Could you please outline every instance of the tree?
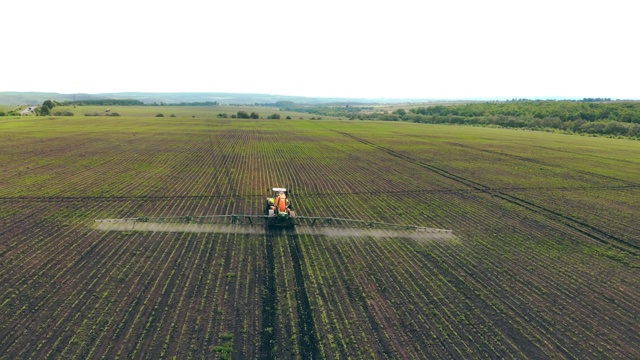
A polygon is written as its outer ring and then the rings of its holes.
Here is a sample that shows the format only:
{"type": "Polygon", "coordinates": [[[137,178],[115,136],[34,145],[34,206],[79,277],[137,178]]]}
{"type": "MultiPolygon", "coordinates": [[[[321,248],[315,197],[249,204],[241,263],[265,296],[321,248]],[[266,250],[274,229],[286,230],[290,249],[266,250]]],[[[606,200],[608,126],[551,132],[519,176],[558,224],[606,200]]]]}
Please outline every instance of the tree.
{"type": "Polygon", "coordinates": [[[249,119],[250,117],[248,113],[244,111],[238,111],[237,114],[237,118],[244,119],[249,119]]]}
{"type": "Polygon", "coordinates": [[[47,100],[43,102],[43,103],[40,107],[36,108],[36,114],[42,116],[46,116],[51,114],[51,109],[55,106],[54,102],[50,100],[47,100]]]}
{"type": "Polygon", "coordinates": [[[45,106],[42,106],[38,108],[37,113],[40,116],[46,116],[51,114],[51,111],[49,107],[45,106]]]}
{"type": "Polygon", "coordinates": [[[251,112],[250,117],[252,119],[259,119],[259,114],[255,112],[251,112]]]}

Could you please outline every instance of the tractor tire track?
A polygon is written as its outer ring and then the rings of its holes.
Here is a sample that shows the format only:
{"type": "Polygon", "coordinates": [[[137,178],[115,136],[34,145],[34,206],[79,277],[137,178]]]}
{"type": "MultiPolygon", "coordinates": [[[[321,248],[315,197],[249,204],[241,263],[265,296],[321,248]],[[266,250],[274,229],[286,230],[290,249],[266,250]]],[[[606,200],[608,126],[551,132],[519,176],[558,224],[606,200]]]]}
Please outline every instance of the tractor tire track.
{"type": "Polygon", "coordinates": [[[277,299],[275,271],[274,239],[277,237],[277,233],[265,227],[265,264],[262,297],[262,323],[260,349],[259,351],[260,359],[275,359],[274,349],[277,320],[277,299]]]}
{"type": "MultiPolygon", "coordinates": [[[[555,164],[553,164],[540,160],[517,155],[511,154],[485,149],[475,147],[459,143],[449,142],[449,144],[459,147],[472,150],[505,157],[539,165],[545,166],[558,169],[567,169],[555,164]]],[[[625,183],[632,187],[636,187],[640,186],[639,183],[617,178],[612,176],[604,175],[582,170],[575,169],[571,169],[571,171],[581,174],[600,178],[625,183]]]]}
{"type": "MultiPolygon", "coordinates": [[[[637,166],[638,162],[628,160],[611,158],[612,157],[603,156],[594,154],[590,154],[582,152],[572,151],[568,150],[542,146],[538,145],[532,145],[528,144],[524,146],[530,146],[536,148],[557,152],[562,153],[577,154],[583,156],[600,159],[608,161],[613,161],[621,163],[631,164],[637,166]]],[[[524,145],[523,143],[519,145],[524,145]]]]}
{"type": "MultiPolygon", "coordinates": [[[[473,188],[467,189],[429,189],[407,190],[368,191],[347,191],[306,193],[303,195],[297,195],[297,197],[304,198],[333,196],[336,195],[377,195],[381,194],[390,195],[434,194],[459,194],[484,192],[484,190],[473,188]]],[[[632,189],[640,189],[640,185],[620,185],[618,186],[584,186],[580,187],[572,186],[544,186],[522,187],[492,187],[491,190],[508,191],[531,191],[548,190],[571,191],[607,190],[614,191],[632,189]]]]}
{"type": "Polygon", "coordinates": [[[298,314],[299,345],[300,353],[302,359],[319,359],[318,340],[315,331],[315,327],[312,310],[310,304],[304,281],[302,266],[304,262],[304,258],[298,242],[299,242],[298,236],[295,229],[288,229],[286,232],[292,259],[296,288],[296,295],[298,314]]]}
{"type": "MultiPolygon", "coordinates": [[[[85,203],[89,201],[112,203],[135,201],[143,203],[173,200],[200,201],[223,199],[243,200],[257,198],[262,198],[264,194],[250,194],[246,195],[232,194],[227,195],[188,195],[166,196],[90,196],[76,197],[36,196],[32,197],[26,196],[6,197],[0,197],[0,203],[8,202],[13,203],[65,203],[74,202],[85,203]]],[[[485,192],[485,189],[479,189],[474,187],[465,189],[429,189],[407,190],[373,191],[356,191],[320,192],[297,194],[296,197],[306,198],[311,197],[325,197],[328,195],[360,195],[395,194],[399,195],[406,194],[436,194],[443,193],[447,194],[464,193],[485,192]]],[[[629,189],[640,189],[640,184],[636,184],[631,182],[601,175],[584,172],[589,174],[608,178],[620,181],[628,182],[631,185],[619,185],[585,186],[578,187],[574,186],[545,186],[523,187],[492,187],[491,190],[496,191],[527,191],[550,190],[568,191],[609,190],[613,191],[629,189]]]]}
{"type": "Polygon", "coordinates": [[[386,147],[381,146],[366,140],[347,133],[336,131],[338,133],[359,142],[382,151],[392,156],[431,171],[439,175],[487,194],[541,215],[557,223],[559,223],[576,231],[591,239],[635,256],[640,256],[640,246],[627,241],[616,236],[608,233],[589,224],[569,216],[515,196],[507,194],[497,189],[493,189],[481,183],[454,174],[448,171],[413,158],[386,147]]]}
{"type": "Polygon", "coordinates": [[[225,195],[183,195],[161,196],[147,196],[143,195],[137,196],[30,196],[0,197],[0,202],[49,202],[53,203],[68,202],[83,202],[90,201],[113,202],[133,201],[146,202],[150,202],[170,200],[195,200],[200,201],[214,199],[242,199],[263,197],[263,194],[256,194],[242,195],[233,193],[225,195]]]}

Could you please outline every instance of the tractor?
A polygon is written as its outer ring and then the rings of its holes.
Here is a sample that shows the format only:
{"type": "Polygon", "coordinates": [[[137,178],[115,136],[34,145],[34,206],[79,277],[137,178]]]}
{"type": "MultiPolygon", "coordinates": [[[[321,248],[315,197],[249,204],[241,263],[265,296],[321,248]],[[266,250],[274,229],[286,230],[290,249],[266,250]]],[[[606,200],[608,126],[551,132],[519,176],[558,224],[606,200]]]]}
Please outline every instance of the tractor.
{"type": "Polygon", "coordinates": [[[289,194],[286,188],[279,188],[276,187],[269,189],[269,195],[266,199],[265,212],[267,226],[272,227],[291,228],[295,226],[295,213],[292,209],[289,197],[288,196],[289,194]]]}

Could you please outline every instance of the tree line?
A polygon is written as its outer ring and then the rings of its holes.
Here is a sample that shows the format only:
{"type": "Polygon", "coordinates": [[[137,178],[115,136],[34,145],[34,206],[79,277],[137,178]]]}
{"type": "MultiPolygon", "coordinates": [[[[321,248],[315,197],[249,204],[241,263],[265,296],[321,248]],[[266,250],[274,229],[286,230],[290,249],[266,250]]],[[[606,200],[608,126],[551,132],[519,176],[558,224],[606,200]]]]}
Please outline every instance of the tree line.
{"type": "Polygon", "coordinates": [[[342,113],[349,119],[362,120],[405,121],[419,123],[471,125],[478,126],[497,126],[511,128],[520,128],[561,131],[576,133],[621,136],[640,138],[640,102],[628,101],[595,102],[593,98],[580,101],[521,100],[464,104],[447,106],[441,105],[413,108],[408,110],[400,109],[391,112],[374,112],[342,113]]]}
{"type": "Polygon", "coordinates": [[[441,106],[421,107],[409,110],[415,114],[445,116],[481,117],[498,116],[508,116],[521,118],[544,119],[555,118],[564,122],[582,120],[587,122],[596,121],[614,121],[640,124],[640,102],[602,102],[580,101],[550,101],[517,101],[474,103],[451,106],[441,106]]]}

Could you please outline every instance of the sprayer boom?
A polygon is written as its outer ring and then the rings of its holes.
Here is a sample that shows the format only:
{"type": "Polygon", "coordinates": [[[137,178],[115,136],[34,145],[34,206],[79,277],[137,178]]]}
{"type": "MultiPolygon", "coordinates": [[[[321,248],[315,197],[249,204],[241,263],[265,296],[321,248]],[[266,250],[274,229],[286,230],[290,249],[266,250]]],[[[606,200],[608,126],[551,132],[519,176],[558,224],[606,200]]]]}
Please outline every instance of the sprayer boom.
{"type": "MultiPolygon", "coordinates": [[[[132,230],[148,228],[145,224],[190,224],[196,225],[200,224],[239,225],[246,225],[250,226],[267,225],[271,218],[267,215],[239,215],[234,214],[230,215],[194,216],[168,217],[146,217],[111,219],[96,219],[99,228],[108,229],[109,227],[116,228],[121,228],[123,225],[132,230]]],[[[440,232],[451,232],[451,230],[438,229],[412,225],[405,225],[380,222],[328,217],[305,217],[297,216],[290,219],[293,223],[293,225],[314,228],[343,228],[393,230],[440,232]]]]}

